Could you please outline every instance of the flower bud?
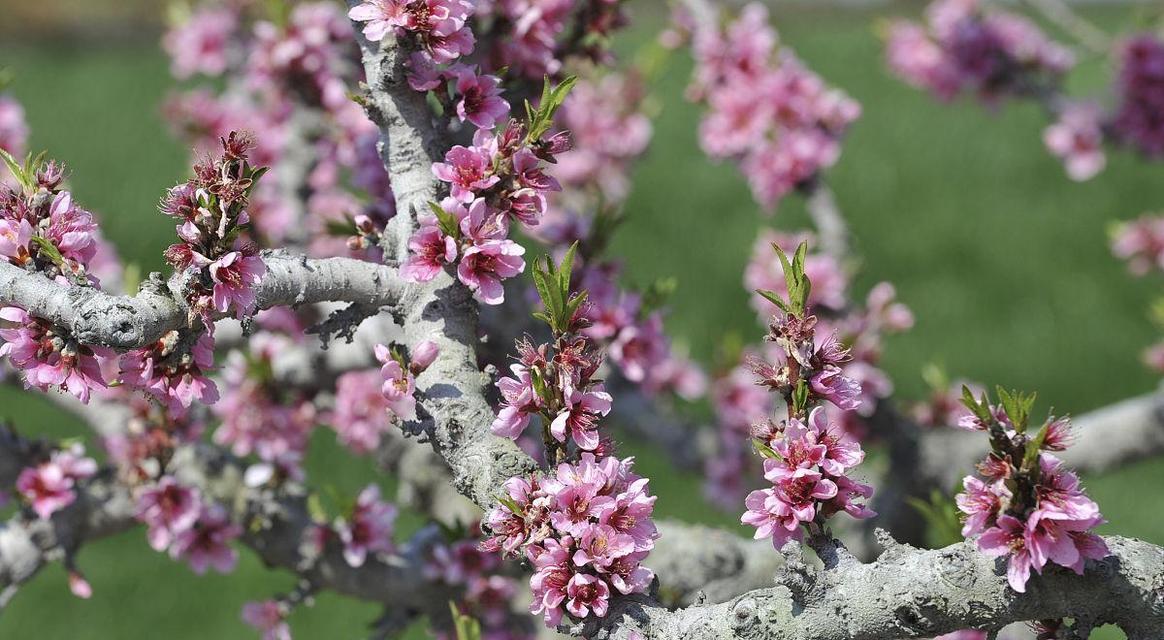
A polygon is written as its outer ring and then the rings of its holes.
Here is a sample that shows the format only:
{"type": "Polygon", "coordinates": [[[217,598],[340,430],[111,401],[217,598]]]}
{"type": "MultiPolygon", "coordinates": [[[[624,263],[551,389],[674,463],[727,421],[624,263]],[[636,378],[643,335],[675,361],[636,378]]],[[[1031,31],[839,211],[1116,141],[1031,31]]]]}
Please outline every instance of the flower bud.
{"type": "Polygon", "coordinates": [[[416,375],[425,370],[435,361],[439,354],[440,348],[436,343],[430,340],[424,340],[413,348],[409,367],[411,372],[416,375]]]}

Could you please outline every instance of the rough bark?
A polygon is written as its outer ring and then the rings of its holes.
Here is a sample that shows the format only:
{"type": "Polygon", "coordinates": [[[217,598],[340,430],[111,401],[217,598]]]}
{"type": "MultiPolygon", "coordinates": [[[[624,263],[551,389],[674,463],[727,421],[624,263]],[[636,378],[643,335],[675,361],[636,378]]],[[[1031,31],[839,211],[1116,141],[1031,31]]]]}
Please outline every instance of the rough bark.
{"type": "MultiPolygon", "coordinates": [[[[17,304],[34,316],[46,319],[67,330],[82,343],[124,349],[137,348],[154,342],[170,331],[186,325],[188,312],[183,303],[182,278],[176,276],[166,283],[155,273],[136,296],[113,296],[89,287],[63,285],[0,260],[0,304],[17,304]]],[[[358,303],[375,306],[393,305],[403,296],[407,286],[390,267],[347,258],[312,259],[277,251],[266,251],[262,255],[268,271],[256,288],[259,309],[328,301],[358,303]]]]}

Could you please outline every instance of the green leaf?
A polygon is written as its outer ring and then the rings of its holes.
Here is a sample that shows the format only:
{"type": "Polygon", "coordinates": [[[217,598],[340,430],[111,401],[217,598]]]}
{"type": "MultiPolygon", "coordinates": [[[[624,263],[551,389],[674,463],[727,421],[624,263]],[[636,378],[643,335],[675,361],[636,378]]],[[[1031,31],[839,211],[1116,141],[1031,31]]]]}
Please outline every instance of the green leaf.
{"type": "Polygon", "coordinates": [[[760,455],[766,459],[781,459],[780,455],[768,445],[759,439],[753,439],[753,446],[760,455]]]}
{"type": "Polygon", "coordinates": [[[319,494],[314,492],[307,496],[307,509],[310,516],[313,521],[321,524],[329,522],[328,513],[319,494]]]}
{"type": "Polygon", "coordinates": [[[34,236],[30,239],[37,247],[41,256],[47,258],[55,265],[64,269],[65,264],[65,260],[59,250],[46,238],[39,236],[34,236]]]}
{"type": "Polygon", "coordinates": [[[790,313],[790,308],[786,302],[775,291],[763,290],[758,289],[756,292],[757,293],[767,300],[771,302],[778,307],[778,308],[786,313],[790,313]]]}
{"type": "Polygon", "coordinates": [[[961,523],[955,503],[944,495],[941,491],[934,489],[928,500],[916,497],[907,498],[908,504],[915,509],[926,523],[927,527],[927,542],[934,548],[944,547],[962,540],[961,531],[961,523]]]}
{"type": "Polygon", "coordinates": [[[552,85],[549,77],[545,75],[541,97],[536,111],[527,100],[526,105],[526,113],[529,129],[527,135],[527,143],[539,140],[552,128],[554,115],[564,102],[577,80],[576,76],[569,76],[556,86],[552,85]]]}
{"type": "Polygon", "coordinates": [[[573,264],[579,244],[576,240],[566,252],[560,265],[557,272],[558,276],[558,284],[564,301],[569,297],[570,289],[570,283],[572,278],[573,264]]]}
{"type": "Polygon", "coordinates": [[[0,157],[12,175],[25,190],[30,190],[30,182],[25,173],[24,169],[18,161],[10,154],[2,148],[0,148],[0,157]]]}
{"type": "Polygon", "coordinates": [[[479,622],[471,616],[461,613],[458,608],[455,602],[450,601],[449,605],[454,625],[455,634],[456,640],[481,640],[481,630],[479,622]]]}
{"type": "Polygon", "coordinates": [[[809,389],[806,380],[802,377],[798,382],[797,386],[793,393],[793,409],[795,414],[800,415],[804,414],[807,410],[809,394],[809,389]]]}
{"type": "Polygon", "coordinates": [[[568,329],[572,316],[585,300],[585,295],[576,294],[572,297],[570,291],[572,268],[578,246],[577,241],[569,248],[560,265],[555,265],[550,256],[541,256],[533,261],[531,276],[545,308],[544,313],[536,317],[546,322],[555,334],[562,334],[568,329]]]}
{"type": "Polygon", "coordinates": [[[1039,454],[1047,437],[1051,420],[1048,420],[1040,429],[1034,438],[1027,443],[1023,458],[1022,469],[1026,471],[1033,470],[1036,466],[1039,454]]]}
{"type": "Polygon", "coordinates": [[[455,215],[443,209],[440,204],[430,201],[429,206],[437,220],[440,230],[446,235],[456,239],[460,239],[460,230],[459,223],[455,215]]]}
{"type": "Polygon", "coordinates": [[[989,408],[988,401],[985,394],[981,401],[975,399],[970,389],[966,385],[962,385],[962,403],[969,410],[982,422],[989,425],[993,421],[993,417],[989,408]]]}
{"type": "Polygon", "coordinates": [[[501,504],[507,508],[514,514],[520,517],[524,515],[522,510],[515,500],[507,496],[503,496],[498,499],[500,504],[501,504]]]}

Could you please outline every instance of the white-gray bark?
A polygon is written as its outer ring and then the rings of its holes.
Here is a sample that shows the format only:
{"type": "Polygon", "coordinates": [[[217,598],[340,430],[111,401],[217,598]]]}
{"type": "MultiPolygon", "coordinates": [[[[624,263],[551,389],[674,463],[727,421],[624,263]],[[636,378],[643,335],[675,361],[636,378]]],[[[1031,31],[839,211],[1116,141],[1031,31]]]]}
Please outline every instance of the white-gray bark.
{"type": "MultiPolygon", "coordinates": [[[[125,350],[144,346],[158,340],[168,332],[186,325],[188,321],[181,276],[165,281],[154,273],[135,296],[113,296],[93,288],[60,284],[0,260],[0,305],[16,304],[32,315],[48,320],[67,330],[80,342],[125,350]]],[[[261,254],[268,271],[256,288],[259,309],[319,302],[348,302],[376,306],[393,305],[402,298],[408,286],[393,268],[348,258],[313,259],[277,251],[268,251],[261,254]]]]}

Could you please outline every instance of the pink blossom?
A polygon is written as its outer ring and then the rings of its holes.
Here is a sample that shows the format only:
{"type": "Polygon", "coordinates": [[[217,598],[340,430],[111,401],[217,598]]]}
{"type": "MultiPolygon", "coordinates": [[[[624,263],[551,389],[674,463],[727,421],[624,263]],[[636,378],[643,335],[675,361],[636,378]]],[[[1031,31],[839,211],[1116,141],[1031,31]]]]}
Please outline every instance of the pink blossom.
{"type": "Polygon", "coordinates": [[[480,193],[496,184],[500,181],[500,177],[493,173],[494,156],[497,151],[496,142],[491,138],[478,135],[475,139],[475,146],[467,147],[458,145],[451,148],[446,154],[444,163],[433,163],[432,170],[436,178],[451,184],[451,196],[465,203],[472,202],[480,193]]]}
{"type": "Polygon", "coordinates": [[[1009,585],[1017,592],[1024,593],[1033,563],[1030,553],[1027,548],[1026,530],[1021,521],[1009,515],[1004,515],[998,518],[996,526],[984,532],[978,540],[979,549],[989,556],[994,557],[1009,556],[1007,576],[1009,585]]]}
{"type": "Polygon", "coordinates": [[[241,619],[248,625],[260,632],[262,640],[291,640],[292,636],[290,628],[285,619],[283,609],[278,602],[271,600],[259,602],[249,602],[244,605],[241,612],[241,619]]]}
{"type": "MultiPolygon", "coordinates": [[[[236,350],[228,357],[223,376],[223,398],[211,409],[223,422],[213,436],[216,443],[230,446],[234,455],[245,456],[253,453],[266,462],[277,462],[301,457],[316,419],[316,411],[313,403],[300,398],[291,397],[283,399],[275,396],[272,389],[262,381],[253,376],[253,372],[262,367],[254,367],[251,360],[236,350]]],[[[260,334],[252,340],[251,348],[256,352],[253,358],[268,367],[274,351],[286,346],[285,342],[271,338],[269,334],[260,334]]]]}
{"type": "Polygon", "coordinates": [[[482,129],[490,129],[498,122],[504,120],[509,114],[510,104],[501,97],[500,80],[494,75],[478,75],[470,69],[465,68],[457,75],[456,90],[459,95],[459,99],[456,105],[456,112],[461,121],[468,121],[482,129]]]}
{"type": "Polygon", "coordinates": [[[458,254],[457,243],[453,237],[445,235],[441,230],[434,215],[422,219],[421,227],[409,240],[409,256],[401,268],[401,276],[406,280],[412,282],[428,282],[437,276],[445,265],[453,264],[458,254]]]}
{"type": "Polygon", "coordinates": [[[0,255],[9,259],[13,264],[22,265],[30,259],[31,253],[29,249],[29,244],[36,232],[25,218],[17,220],[7,219],[0,219],[0,255]]]}
{"type": "Polygon", "coordinates": [[[853,379],[846,377],[840,368],[832,365],[827,365],[820,371],[813,374],[809,381],[811,390],[824,399],[845,410],[855,410],[861,406],[860,396],[861,392],[861,385],[853,379]]]}
{"type": "Polygon", "coordinates": [[[17,328],[0,329],[0,357],[6,356],[15,367],[24,371],[24,381],[27,386],[45,390],[52,386],[62,387],[85,404],[89,401],[91,390],[108,388],[101,367],[101,359],[111,356],[112,352],[107,349],[77,344],[73,339],[46,321],[33,317],[18,307],[0,307],[0,321],[15,323],[17,328]]]}
{"type": "Polygon", "coordinates": [[[253,255],[245,255],[237,251],[233,251],[209,264],[209,273],[214,283],[213,290],[213,306],[220,312],[225,314],[233,304],[236,317],[241,318],[254,312],[256,304],[256,294],[254,290],[266,273],[266,266],[260,257],[253,255]]]}
{"type": "Polygon", "coordinates": [[[1136,219],[1122,223],[1113,235],[1112,251],[1115,256],[1128,262],[1129,270],[1138,275],[1146,274],[1152,269],[1164,269],[1164,217],[1146,215],[1136,219]]]}
{"type": "Polygon", "coordinates": [[[349,518],[339,523],[337,529],[344,546],[344,559],[351,567],[359,567],[363,565],[369,553],[391,553],[395,547],[392,540],[397,511],[393,505],[381,501],[379,487],[373,484],[366,487],[357,498],[356,504],[349,518]]]}
{"type": "Polygon", "coordinates": [[[565,462],[558,469],[556,481],[548,481],[542,486],[554,496],[555,509],[551,512],[550,519],[555,529],[580,537],[586,532],[592,518],[597,518],[596,509],[602,505],[613,501],[612,497],[601,494],[603,478],[589,473],[587,478],[576,475],[576,470],[565,462]]]}
{"type": "Polygon", "coordinates": [[[579,540],[579,548],[575,553],[572,558],[575,565],[579,566],[592,565],[596,568],[609,566],[616,558],[630,554],[635,550],[635,542],[631,536],[616,530],[608,525],[600,524],[593,524],[585,529],[579,540]]]}
{"type": "Polygon", "coordinates": [[[366,454],[376,450],[380,443],[382,436],[389,432],[392,426],[387,416],[389,410],[387,400],[380,389],[384,382],[378,370],[348,372],[336,380],[335,408],[330,417],[330,422],[342,444],[355,453],[366,454]]]}
{"type": "Polygon", "coordinates": [[[646,593],[654,577],[654,572],[639,563],[647,557],[647,551],[628,553],[613,559],[609,565],[597,569],[609,583],[613,587],[620,593],[624,595],[635,593],[646,593]]]}
{"type": "Polygon", "coordinates": [[[966,517],[962,531],[962,535],[967,538],[979,535],[985,531],[1000,513],[1003,505],[1003,501],[1009,499],[1011,493],[1000,483],[987,484],[976,478],[968,475],[963,482],[965,492],[956,495],[956,503],[959,509],[966,517]]]}
{"type": "Polygon", "coordinates": [[[465,250],[457,270],[459,280],[473,291],[476,298],[485,304],[498,305],[504,301],[504,290],[501,280],[513,277],[523,272],[525,268],[525,263],[521,256],[525,253],[525,248],[510,240],[487,240],[469,247],[465,250]]]}
{"type": "Polygon", "coordinates": [[[191,344],[186,344],[189,338],[188,334],[178,331],[172,331],[155,344],[145,348],[127,352],[120,360],[122,382],[133,387],[144,389],[176,410],[188,409],[196,400],[208,406],[219,400],[218,386],[204,375],[214,366],[213,337],[208,333],[203,333],[191,344]]]}
{"type": "Polygon", "coordinates": [[[528,425],[531,416],[540,410],[540,400],[534,391],[530,372],[524,365],[514,364],[510,366],[514,377],[502,377],[496,384],[504,400],[496,418],[491,426],[491,432],[496,435],[516,440],[528,425]]]}
{"type": "Polygon", "coordinates": [[[565,399],[566,406],[551,423],[550,432],[558,442],[566,442],[567,434],[582,450],[593,451],[598,445],[597,421],[600,417],[608,414],[611,408],[612,398],[599,384],[594,389],[586,391],[571,388],[566,390],[565,399]]]}
{"type": "Polygon", "coordinates": [[[545,540],[538,553],[532,558],[534,573],[530,580],[530,587],[533,593],[533,600],[530,610],[535,615],[542,614],[546,624],[551,627],[556,627],[561,620],[563,613],[562,609],[568,594],[568,589],[573,573],[571,566],[571,550],[574,540],[568,535],[559,540],[552,538],[545,540]]]}
{"type": "Polygon", "coordinates": [[[177,533],[169,549],[170,556],[176,560],[185,560],[196,574],[203,575],[209,567],[223,574],[232,572],[237,562],[237,552],[228,544],[242,535],[242,528],[231,522],[225,509],[218,505],[203,506],[195,526],[177,533]]]}
{"type": "Polygon", "coordinates": [[[210,76],[219,76],[226,70],[228,62],[228,42],[237,27],[238,17],[235,11],[229,8],[204,7],[198,9],[185,21],[171,28],[163,37],[162,46],[172,59],[171,70],[175,77],[184,79],[198,73],[210,76]]]}
{"type": "Polygon", "coordinates": [[[380,371],[383,382],[380,390],[387,401],[389,410],[402,421],[416,420],[415,377],[393,357],[388,347],[378,344],[374,348],[376,357],[383,365],[380,371]]]}
{"type": "Polygon", "coordinates": [[[411,370],[424,371],[434,363],[438,357],[440,352],[440,348],[438,344],[431,340],[423,340],[414,347],[411,352],[411,356],[409,365],[411,370]]]}
{"type": "Polygon", "coordinates": [[[827,411],[822,407],[815,407],[809,415],[807,427],[813,432],[812,439],[825,447],[825,453],[823,459],[819,463],[823,471],[834,476],[841,476],[860,464],[864,459],[864,452],[858,443],[852,440],[842,432],[837,425],[829,420],[827,411]]]}
{"type": "MultiPolygon", "coordinates": [[[[15,157],[24,157],[29,130],[25,118],[24,110],[18,101],[6,95],[0,95],[0,147],[15,157]]],[[[0,183],[7,172],[6,167],[0,174],[0,183]]]]}
{"type": "Polygon", "coordinates": [[[1102,171],[1106,163],[1106,159],[1103,149],[1103,135],[1098,108],[1088,104],[1075,104],[1063,109],[1057,122],[1047,127],[1043,136],[1047,148],[1064,162],[1069,178],[1078,181],[1085,181],[1102,171]]]}
{"type": "Polygon", "coordinates": [[[640,479],[632,482],[625,491],[618,494],[613,501],[604,501],[594,506],[594,512],[601,524],[608,525],[617,532],[629,535],[634,543],[634,551],[648,551],[654,547],[654,540],[659,536],[657,528],[651,519],[656,497],[649,494],[647,487],[649,480],[640,479]]]}
{"type": "Polygon", "coordinates": [[[56,247],[63,257],[79,267],[80,272],[93,258],[97,249],[97,237],[98,227],[92,214],[74,203],[71,193],[67,191],[60,191],[54,197],[49,209],[47,224],[42,233],[43,237],[56,247]]]}
{"type": "Polygon", "coordinates": [[[609,346],[610,359],[617,364],[626,378],[633,382],[641,382],[646,379],[650,370],[659,362],[666,358],[667,352],[666,338],[663,333],[662,318],[657,314],[652,314],[645,321],[630,325],[623,329],[609,346]]]}
{"type": "Polygon", "coordinates": [[[75,570],[70,570],[67,577],[68,585],[71,593],[76,597],[85,600],[92,598],[93,590],[91,585],[82,574],[75,570]]]}
{"type": "Polygon", "coordinates": [[[597,576],[577,573],[570,580],[567,586],[567,593],[568,599],[566,607],[571,614],[579,618],[584,618],[592,612],[596,617],[604,617],[609,606],[610,590],[606,582],[597,576]]]}
{"type": "Polygon", "coordinates": [[[161,478],[158,483],[145,489],[138,497],[136,506],[135,517],[147,525],[147,539],[151,547],[156,551],[162,551],[169,547],[177,535],[193,527],[198,520],[202,508],[200,496],[196,489],[189,488],[181,485],[170,475],[161,478]]]}
{"type": "Polygon", "coordinates": [[[38,517],[48,519],[55,513],[72,504],[76,498],[75,489],[78,481],[91,477],[97,473],[97,464],[93,459],[83,457],[84,451],[79,445],[70,449],[54,451],[49,460],[34,467],[24,468],[17,478],[15,487],[31,505],[38,517]]]}

